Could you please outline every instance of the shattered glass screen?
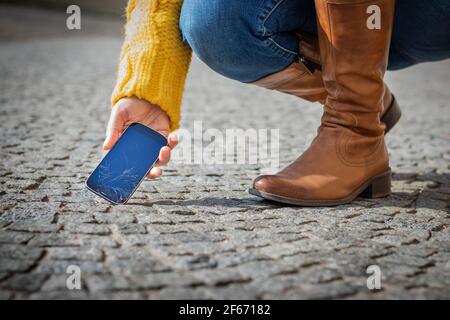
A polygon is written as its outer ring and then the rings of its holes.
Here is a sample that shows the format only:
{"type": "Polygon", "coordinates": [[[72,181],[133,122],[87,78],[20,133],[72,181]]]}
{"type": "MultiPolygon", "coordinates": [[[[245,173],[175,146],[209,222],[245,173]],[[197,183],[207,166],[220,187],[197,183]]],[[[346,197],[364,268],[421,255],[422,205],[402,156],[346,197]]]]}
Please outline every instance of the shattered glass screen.
{"type": "Polygon", "coordinates": [[[143,125],[135,123],[129,126],[109,153],[104,158],[88,179],[87,186],[93,191],[99,195],[114,203],[125,203],[132,194],[150,168],[157,159],[161,148],[167,144],[167,140],[161,135],[155,131],[143,125]]]}

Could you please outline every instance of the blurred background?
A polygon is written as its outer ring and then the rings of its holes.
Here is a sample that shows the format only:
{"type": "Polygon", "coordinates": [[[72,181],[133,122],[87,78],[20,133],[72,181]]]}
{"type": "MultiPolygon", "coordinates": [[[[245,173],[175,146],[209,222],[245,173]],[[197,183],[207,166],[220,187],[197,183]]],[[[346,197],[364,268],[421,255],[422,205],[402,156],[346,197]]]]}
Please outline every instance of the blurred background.
{"type": "Polygon", "coordinates": [[[38,7],[42,7],[59,9],[63,9],[72,4],[78,5],[84,10],[92,12],[115,15],[121,15],[123,12],[123,8],[126,6],[127,0],[94,0],[96,1],[88,0],[4,0],[0,2],[0,3],[4,3],[20,5],[26,5],[38,7]]]}
{"type": "Polygon", "coordinates": [[[97,1],[79,0],[75,1],[67,0],[0,0],[0,41],[14,40],[15,41],[37,37],[86,36],[88,37],[93,35],[110,36],[120,37],[122,34],[125,9],[127,4],[127,0],[103,0],[97,1]],[[66,12],[68,5],[78,5],[81,10],[81,30],[68,30],[66,26],[66,20],[69,16],[66,12]]]}

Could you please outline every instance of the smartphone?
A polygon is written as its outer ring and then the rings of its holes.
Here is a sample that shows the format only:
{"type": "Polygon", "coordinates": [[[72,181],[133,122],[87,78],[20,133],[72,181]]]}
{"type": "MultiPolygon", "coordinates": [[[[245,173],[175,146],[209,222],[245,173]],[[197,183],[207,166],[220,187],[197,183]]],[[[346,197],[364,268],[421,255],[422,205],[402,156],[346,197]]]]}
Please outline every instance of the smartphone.
{"type": "Polygon", "coordinates": [[[125,130],[111,150],[106,155],[99,164],[86,181],[86,185],[89,190],[113,204],[125,204],[130,198],[159,157],[159,153],[162,147],[167,146],[168,142],[166,138],[156,131],[140,123],[133,123],[125,130]]]}

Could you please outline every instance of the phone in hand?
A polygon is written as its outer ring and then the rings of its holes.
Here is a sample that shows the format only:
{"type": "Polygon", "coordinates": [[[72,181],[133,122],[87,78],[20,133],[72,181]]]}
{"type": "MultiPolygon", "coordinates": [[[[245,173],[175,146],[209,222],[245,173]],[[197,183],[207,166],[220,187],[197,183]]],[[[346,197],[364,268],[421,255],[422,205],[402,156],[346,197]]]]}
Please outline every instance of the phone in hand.
{"type": "Polygon", "coordinates": [[[140,123],[133,123],[125,130],[113,147],[102,160],[86,181],[86,185],[89,190],[113,204],[125,204],[130,198],[150,170],[158,159],[161,148],[168,145],[167,139],[162,135],[156,131],[140,123]]]}

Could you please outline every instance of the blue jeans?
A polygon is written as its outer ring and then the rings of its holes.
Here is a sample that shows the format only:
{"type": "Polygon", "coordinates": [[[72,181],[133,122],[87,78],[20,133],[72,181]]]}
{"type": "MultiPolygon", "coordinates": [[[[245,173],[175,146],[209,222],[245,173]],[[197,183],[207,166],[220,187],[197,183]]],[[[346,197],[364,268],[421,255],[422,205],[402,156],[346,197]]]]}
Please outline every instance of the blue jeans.
{"type": "MultiPolygon", "coordinates": [[[[184,41],[188,43],[198,57],[215,71],[229,78],[244,82],[252,82],[285,68],[297,59],[298,41],[294,31],[299,30],[317,35],[314,0],[184,0],[180,20],[180,27],[184,41]]],[[[388,69],[393,70],[401,69],[421,62],[434,61],[450,58],[450,0],[397,0],[395,18],[390,51],[388,69]]]]}

